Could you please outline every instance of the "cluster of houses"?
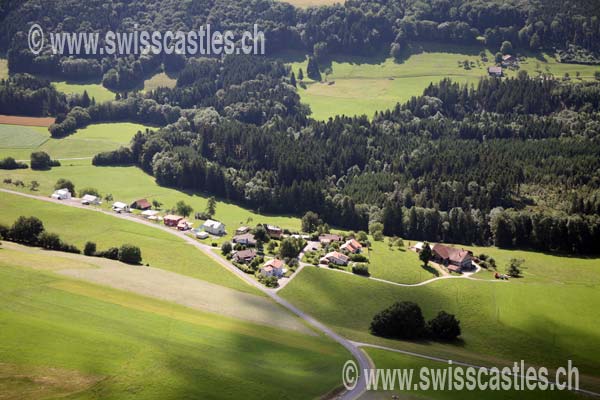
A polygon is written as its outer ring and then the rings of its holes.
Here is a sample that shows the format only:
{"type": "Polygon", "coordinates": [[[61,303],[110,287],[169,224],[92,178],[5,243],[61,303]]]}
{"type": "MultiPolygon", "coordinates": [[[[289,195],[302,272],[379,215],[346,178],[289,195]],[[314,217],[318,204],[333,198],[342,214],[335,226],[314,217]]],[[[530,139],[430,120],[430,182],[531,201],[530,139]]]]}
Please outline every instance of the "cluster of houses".
{"type": "Polygon", "coordinates": [[[504,69],[517,67],[519,64],[518,58],[512,55],[508,54],[503,56],[500,65],[492,66],[488,67],[488,75],[495,77],[502,77],[504,74],[504,69]]]}
{"type": "MultiPolygon", "coordinates": [[[[321,265],[331,265],[344,266],[348,265],[350,258],[348,254],[358,254],[362,252],[363,247],[355,238],[351,238],[346,241],[339,247],[340,251],[331,251],[320,258],[319,263],[321,265]]],[[[323,234],[319,236],[319,244],[324,247],[327,247],[334,243],[339,243],[343,241],[343,237],[335,234],[323,234]]]]}
{"type": "MultiPolygon", "coordinates": [[[[232,241],[234,244],[243,246],[244,249],[235,251],[232,256],[232,261],[242,264],[248,264],[252,262],[258,254],[255,248],[258,242],[248,226],[243,226],[236,229],[235,236],[233,236],[232,241]]],[[[274,276],[278,278],[282,277],[286,271],[284,267],[285,265],[284,261],[277,258],[274,258],[263,264],[259,271],[262,276],[269,277],[274,276]]],[[[284,233],[282,228],[272,225],[266,225],[265,228],[269,238],[278,240],[282,239],[284,233]]]]}
{"type": "MultiPolygon", "coordinates": [[[[432,261],[438,264],[442,265],[448,269],[448,271],[460,273],[464,271],[469,271],[473,269],[473,254],[471,251],[448,246],[439,243],[434,245],[431,247],[432,253],[432,261]]],[[[419,242],[414,246],[410,248],[419,253],[425,245],[421,242],[419,242]]]]}

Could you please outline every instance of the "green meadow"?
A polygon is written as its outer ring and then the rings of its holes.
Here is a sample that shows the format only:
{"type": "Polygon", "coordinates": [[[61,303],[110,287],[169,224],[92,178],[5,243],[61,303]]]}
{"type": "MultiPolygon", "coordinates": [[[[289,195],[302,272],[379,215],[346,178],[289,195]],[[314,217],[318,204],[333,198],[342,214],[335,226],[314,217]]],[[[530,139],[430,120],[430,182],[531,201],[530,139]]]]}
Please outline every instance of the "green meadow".
{"type": "Polygon", "coordinates": [[[0,58],[0,79],[7,79],[9,75],[8,70],[8,63],[6,59],[2,58],[0,58]]]}
{"type": "Polygon", "coordinates": [[[10,226],[19,215],[38,217],[42,220],[47,230],[58,233],[64,241],[74,244],[81,249],[87,241],[94,241],[100,250],[112,247],[118,247],[125,243],[130,243],[140,247],[144,264],[174,272],[253,294],[261,293],[218,264],[199,250],[192,247],[179,238],[155,228],[109,216],[95,211],[75,208],[0,192],[0,223],[10,226]]]}
{"type": "MultiPolygon", "coordinates": [[[[586,397],[567,391],[544,391],[538,390],[534,391],[522,390],[503,391],[481,390],[432,390],[415,390],[414,386],[399,390],[397,383],[394,389],[384,390],[382,386],[378,386],[378,390],[368,391],[361,399],[365,400],[390,399],[393,394],[401,396],[400,398],[425,398],[433,400],[467,400],[471,399],[476,400],[483,398],[492,400],[497,399],[507,400],[534,399],[544,398],[549,400],[560,399],[582,399],[586,397]]],[[[427,369],[428,377],[443,373],[446,369],[448,376],[450,372],[448,364],[405,355],[389,351],[371,348],[364,349],[378,368],[389,369],[401,369],[407,377],[412,370],[412,381],[413,385],[420,382],[419,377],[422,368],[427,369]]],[[[467,369],[453,364],[452,369],[453,374],[458,369],[465,371],[467,369]]],[[[482,382],[488,385],[491,380],[487,379],[482,382]]],[[[429,379],[432,385],[433,379],[429,379]]],[[[379,385],[383,385],[380,380],[379,385]]]]}
{"type": "MultiPolygon", "coordinates": [[[[447,279],[416,287],[400,287],[323,269],[306,268],[287,286],[279,293],[285,298],[351,339],[463,361],[477,362],[486,365],[524,360],[529,363],[551,367],[563,365],[571,358],[584,375],[595,377],[598,385],[600,373],[600,334],[594,317],[600,305],[600,259],[574,259],[522,252],[528,267],[526,277],[505,282],[461,279],[447,279]],[[368,333],[369,324],[376,313],[397,301],[413,301],[420,305],[427,320],[442,310],[455,314],[461,322],[462,331],[461,342],[453,344],[396,341],[379,338],[368,333]]],[[[498,259],[513,257],[513,253],[493,250],[498,259]]]]}
{"type": "MultiPolygon", "coordinates": [[[[9,263],[0,255],[0,355],[0,392],[5,399],[67,398],[72,399],[141,399],[194,398],[198,399],[235,398],[253,399],[274,398],[299,399],[316,398],[339,386],[339,372],[348,355],[342,347],[321,336],[309,336],[194,310],[173,304],[66,278],[49,272],[9,263]]],[[[47,263],[54,263],[53,256],[47,255],[47,263]]],[[[0,249],[0,254],[11,250],[0,249]]]]}
{"type": "Polygon", "coordinates": [[[96,124],[77,130],[74,134],[62,139],[51,138],[47,129],[39,127],[27,127],[12,125],[0,125],[0,158],[10,156],[20,160],[29,160],[31,152],[38,151],[44,151],[54,158],[77,158],[92,157],[100,152],[109,151],[128,144],[132,136],[138,131],[153,128],[138,124],[127,123],[108,123],[96,124]]]}
{"type": "MultiPolygon", "coordinates": [[[[421,43],[416,45],[418,49],[399,62],[391,58],[338,57],[321,65],[323,82],[314,82],[306,77],[307,58],[298,57],[289,64],[297,77],[299,68],[304,70],[306,88],[297,87],[302,101],[310,106],[314,119],[325,120],[340,114],[373,116],[376,111],[393,108],[398,102],[402,103],[414,96],[421,95],[427,86],[448,77],[463,84],[476,84],[480,78],[487,75],[487,67],[493,65],[494,56],[489,50],[482,47],[472,46],[444,45],[428,43],[421,43]],[[488,62],[482,61],[480,54],[483,50],[486,54],[488,62]],[[471,63],[469,69],[465,69],[462,63],[467,60],[471,63]]],[[[521,68],[534,76],[542,72],[561,77],[568,72],[574,80],[578,71],[581,79],[591,80],[599,67],[559,63],[550,54],[526,54],[527,60],[521,63],[521,68]]],[[[514,76],[516,72],[508,71],[507,76],[514,76]]]]}
{"type": "Polygon", "coordinates": [[[66,94],[71,94],[82,95],[86,90],[90,97],[95,99],[97,103],[115,100],[115,94],[105,87],[100,83],[78,83],[63,81],[52,81],[53,84],[57,90],[66,94]]]}
{"type": "Polygon", "coordinates": [[[162,72],[154,75],[144,81],[143,86],[143,91],[146,92],[154,90],[160,87],[164,87],[171,88],[175,87],[177,80],[176,78],[170,76],[164,72],[162,72]]]}

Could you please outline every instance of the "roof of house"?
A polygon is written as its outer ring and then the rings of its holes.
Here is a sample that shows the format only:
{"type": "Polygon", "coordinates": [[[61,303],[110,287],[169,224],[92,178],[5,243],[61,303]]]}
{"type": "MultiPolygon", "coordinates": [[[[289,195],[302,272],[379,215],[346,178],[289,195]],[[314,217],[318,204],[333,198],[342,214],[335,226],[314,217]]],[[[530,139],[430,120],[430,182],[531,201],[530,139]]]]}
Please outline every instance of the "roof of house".
{"type": "Polygon", "coordinates": [[[341,241],[342,239],[343,238],[339,235],[335,234],[326,233],[320,235],[319,238],[320,241],[341,241]]]}
{"type": "Polygon", "coordinates": [[[91,201],[89,202],[95,201],[99,198],[98,197],[93,195],[87,194],[85,194],[82,198],[82,200],[87,201],[91,201]]]}
{"type": "Polygon", "coordinates": [[[489,67],[488,68],[488,72],[490,73],[499,74],[497,73],[502,73],[502,67],[495,66],[491,66],[489,67]]]}
{"type": "Polygon", "coordinates": [[[155,210],[146,210],[142,212],[141,215],[146,216],[154,216],[159,214],[159,211],[155,210]]]}
{"type": "Polygon", "coordinates": [[[113,208],[127,208],[128,206],[128,205],[122,202],[114,202],[113,204],[113,208]]]}
{"type": "Polygon", "coordinates": [[[209,227],[217,229],[223,227],[224,225],[224,224],[218,221],[208,219],[204,222],[203,226],[205,227],[209,227]]]}
{"type": "Polygon", "coordinates": [[[435,244],[432,248],[433,253],[437,255],[443,259],[447,259],[453,262],[461,263],[466,260],[471,258],[471,254],[466,250],[447,246],[440,244],[435,244]]]}
{"type": "Polygon", "coordinates": [[[139,208],[150,208],[151,206],[151,204],[147,199],[143,198],[145,199],[140,199],[133,202],[132,205],[139,208]]]}
{"type": "Polygon", "coordinates": [[[272,231],[281,231],[283,230],[279,227],[272,225],[267,225],[267,230],[272,231]]]}
{"type": "Polygon", "coordinates": [[[249,242],[256,241],[254,235],[250,233],[244,233],[246,234],[237,235],[233,237],[233,241],[236,242],[241,241],[245,241],[249,242]]]}
{"type": "Polygon", "coordinates": [[[236,232],[240,232],[244,233],[249,231],[250,228],[246,226],[242,226],[238,228],[237,227],[236,232]]]}
{"type": "Polygon", "coordinates": [[[264,264],[264,268],[271,267],[275,269],[279,269],[283,268],[284,264],[284,263],[282,260],[278,259],[272,259],[270,260],[264,264]]]}
{"type": "Polygon", "coordinates": [[[175,215],[166,215],[163,219],[166,221],[179,221],[184,218],[183,217],[175,215]]]}
{"type": "Polygon", "coordinates": [[[249,249],[245,250],[241,250],[236,252],[234,256],[239,259],[243,259],[254,258],[256,255],[256,251],[253,249],[249,249]]]}
{"type": "Polygon", "coordinates": [[[354,252],[362,248],[362,246],[359,242],[354,239],[351,239],[349,240],[340,247],[343,249],[347,249],[352,252],[354,252]]]}
{"type": "Polygon", "coordinates": [[[323,257],[328,259],[332,257],[343,261],[348,261],[349,259],[349,257],[342,253],[335,251],[331,251],[333,252],[328,253],[323,257]]]}
{"type": "Polygon", "coordinates": [[[503,61],[505,61],[515,58],[512,55],[508,54],[506,56],[505,54],[502,58],[503,61]]]}

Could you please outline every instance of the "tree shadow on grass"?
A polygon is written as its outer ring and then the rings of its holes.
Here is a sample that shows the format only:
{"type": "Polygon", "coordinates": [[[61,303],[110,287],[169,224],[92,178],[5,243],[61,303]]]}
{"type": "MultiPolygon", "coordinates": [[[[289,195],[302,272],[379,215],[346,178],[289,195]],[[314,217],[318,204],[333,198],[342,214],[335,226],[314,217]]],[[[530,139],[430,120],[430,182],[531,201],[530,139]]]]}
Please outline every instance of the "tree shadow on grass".
{"type": "Polygon", "coordinates": [[[439,277],[439,271],[430,265],[428,263],[427,265],[423,265],[420,267],[426,271],[432,274],[436,277],[439,277]]]}

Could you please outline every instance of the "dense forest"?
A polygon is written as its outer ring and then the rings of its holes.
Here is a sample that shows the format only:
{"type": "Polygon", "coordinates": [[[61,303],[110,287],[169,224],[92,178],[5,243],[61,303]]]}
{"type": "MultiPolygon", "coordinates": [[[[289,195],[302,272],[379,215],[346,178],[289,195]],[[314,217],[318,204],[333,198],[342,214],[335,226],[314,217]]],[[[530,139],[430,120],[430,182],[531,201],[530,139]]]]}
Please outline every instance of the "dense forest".
{"type": "Polygon", "coordinates": [[[267,53],[271,55],[294,49],[312,53],[318,60],[333,54],[358,55],[390,54],[401,59],[415,41],[430,41],[466,44],[480,43],[497,52],[503,42],[509,41],[516,52],[527,50],[558,50],[564,62],[600,63],[600,10],[593,0],[538,1],[534,0],[402,0],[349,0],[342,4],[302,9],[283,2],[271,0],[196,0],[187,2],[150,0],[121,2],[61,0],[6,0],[0,6],[0,51],[7,51],[11,72],[41,73],[68,77],[72,79],[102,79],[105,86],[114,90],[128,90],[140,84],[143,79],[163,66],[168,71],[180,71],[185,65],[185,55],[134,55],[118,58],[98,55],[79,58],[53,55],[49,47],[37,57],[28,51],[27,32],[31,23],[38,23],[48,32],[92,32],[148,30],[175,30],[188,31],[207,24],[222,31],[231,30],[238,36],[244,30],[249,30],[255,22],[265,33],[267,53]]]}

